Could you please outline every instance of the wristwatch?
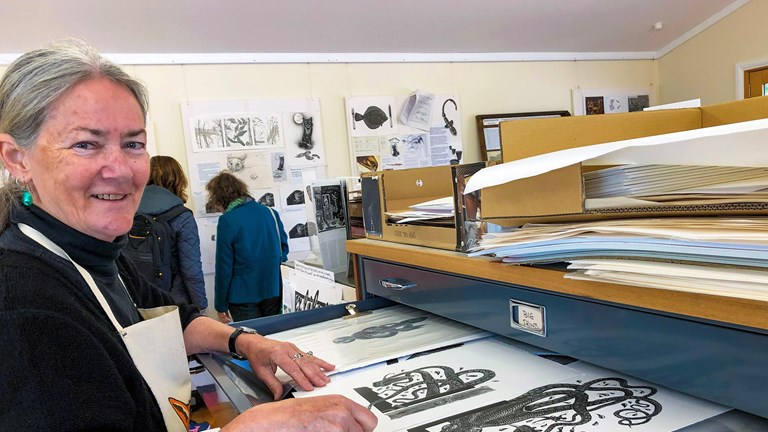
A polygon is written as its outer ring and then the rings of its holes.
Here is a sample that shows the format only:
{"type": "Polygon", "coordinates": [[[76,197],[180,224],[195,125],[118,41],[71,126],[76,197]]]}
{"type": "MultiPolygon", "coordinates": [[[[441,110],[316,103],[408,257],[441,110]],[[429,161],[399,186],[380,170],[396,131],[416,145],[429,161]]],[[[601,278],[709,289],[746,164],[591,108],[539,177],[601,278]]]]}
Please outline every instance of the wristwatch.
{"type": "Polygon", "coordinates": [[[256,330],[246,327],[238,327],[231,334],[229,337],[228,347],[229,347],[230,354],[234,359],[243,360],[247,358],[238,354],[236,350],[236,340],[242,333],[249,334],[259,334],[256,330]]]}

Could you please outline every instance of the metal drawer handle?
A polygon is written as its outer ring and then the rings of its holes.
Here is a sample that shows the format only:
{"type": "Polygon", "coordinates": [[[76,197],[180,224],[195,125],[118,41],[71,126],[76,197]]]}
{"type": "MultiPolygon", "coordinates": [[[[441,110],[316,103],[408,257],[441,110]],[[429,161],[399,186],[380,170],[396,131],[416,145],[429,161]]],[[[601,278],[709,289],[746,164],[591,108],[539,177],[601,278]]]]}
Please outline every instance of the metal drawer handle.
{"type": "Polygon", "coordinates": [[[395,290],[402,290],[416,288],[417,284],[406,279],[398,278],[387,278],[385,279],[379,280],[379,284],[383,287],[388,288],[395,290]]]}

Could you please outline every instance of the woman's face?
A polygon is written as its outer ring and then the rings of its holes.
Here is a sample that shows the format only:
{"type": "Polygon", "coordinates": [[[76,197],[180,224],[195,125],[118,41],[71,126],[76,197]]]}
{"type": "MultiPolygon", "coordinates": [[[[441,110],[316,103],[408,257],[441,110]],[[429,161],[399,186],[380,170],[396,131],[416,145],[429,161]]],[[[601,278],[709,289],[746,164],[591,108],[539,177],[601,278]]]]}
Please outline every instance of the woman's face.
{"type": "Polygon", "coordinates": [[[76,85],[54,103],[42,128],[37,142],[24,157],[27,169],[26,181],[36,205],[76,230],[102,240],[110,242],[129,231],[149,174],[149,157],[145,148],[146,141],[145,124],[139,103],[127,88],[104,77],[85,80],[76,85]]]}

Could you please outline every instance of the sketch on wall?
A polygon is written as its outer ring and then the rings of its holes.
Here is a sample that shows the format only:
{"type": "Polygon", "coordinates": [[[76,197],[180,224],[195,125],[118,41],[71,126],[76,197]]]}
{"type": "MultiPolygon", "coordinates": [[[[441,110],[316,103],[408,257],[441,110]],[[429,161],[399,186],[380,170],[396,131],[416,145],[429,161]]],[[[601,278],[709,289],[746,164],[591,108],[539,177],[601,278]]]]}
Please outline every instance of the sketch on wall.
{"type": "MultiPolygon", "coordinates": [[[[246,183],[250,195],[261,203],[281,212],[285,210],[285,196],[281,192],[284,186],[302,184],[306,174],[313,178],[325,178],[325,157],[318,99],[249,99],[242,100],[181,101],[181,109],[186,140],[189,178],[196,218],[213,217],[220,215],[217,209],[207,208],[207,194],[204,187],[210,179],[223,170],[227,170],[246,183]],[[309,158],[297,154],[309,151],[309,158]],[[294,122],[300,117],[300,125],[294,122]]],[[[291,248],[289,259],[302,259],[309,247],[303,241],[291,248]],[[304,252],[297,256],[293,251],[304,252]]],[[[293,233],[299,236],[308,231],[306,216],[292,225],[285,224],[286,233],[293,226],[299,226],[293,233]]],[[[213,256],[213,251],[203,252],[213,256]]]]}
{"type": "Polygon", "coordinates": [[[194,120],[194,125],[192,126],[194,135],[194,151],[199,151],[220,150],[224,148],[223,130],[221,120],[218,118],[198,118],[194,120]]]}
{"type": "Polygon", "coordinates": [[[411,107],[413,95],[406,98],[378,97],[347,97],[346,106],[350,152],[352,156],[352,174],[357,177],[360,173],[393,169],[402,169],[463,163],[463,147],[461,139],[460,108],[457,98],[451,95],[431,95],[427,98],[422,97],[419,102],[427,105],[416,110],[411,107]],[[413,115],[408,117],[410,125],[397,116],[396,109],[400,108],[404,110],[409,108],[418,113],[419,122],[413,123],[413,115]]]}

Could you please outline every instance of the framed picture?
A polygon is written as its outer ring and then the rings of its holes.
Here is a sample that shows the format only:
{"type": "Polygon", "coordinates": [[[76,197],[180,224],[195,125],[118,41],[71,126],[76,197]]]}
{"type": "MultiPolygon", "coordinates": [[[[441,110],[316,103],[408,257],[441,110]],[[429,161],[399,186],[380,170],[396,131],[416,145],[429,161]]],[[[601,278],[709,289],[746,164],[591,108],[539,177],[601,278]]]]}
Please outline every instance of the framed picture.
{"type": "Polygon", "coordinates": [[[510,121],[535,118],[545,118],[571,116],[570,112],[566,110],[560,111],[552,111],[532,112],[512,113],[477,115],[476,122],[478,130],[481,155],[483,161],[502,161],[500,136],[499,133],[499,123],[503,121],[510,121]]]}

